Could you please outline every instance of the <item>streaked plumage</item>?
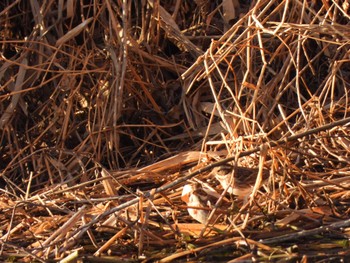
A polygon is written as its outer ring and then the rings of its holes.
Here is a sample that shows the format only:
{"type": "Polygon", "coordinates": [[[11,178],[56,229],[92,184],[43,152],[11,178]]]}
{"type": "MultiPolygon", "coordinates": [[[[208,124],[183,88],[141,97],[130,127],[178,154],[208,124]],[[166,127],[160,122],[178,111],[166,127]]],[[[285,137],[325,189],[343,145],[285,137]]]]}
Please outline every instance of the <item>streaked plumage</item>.
{"type": "MultiPolygon", "coordinates": [[[[219,182],[224,189],[227,189],[227,192],[237,196],[238,199],[246,201],[249,195],[252,193],[254,185],[255,185],[259,169],[242,167],[238,166],[234,166],[225,164],[221,166],[215,167],[212,172],[212,173],[219,182]]],[[[263,170],[262,181],[264,181],[268,178],[269,174],[267,170],[263,170]]]]}

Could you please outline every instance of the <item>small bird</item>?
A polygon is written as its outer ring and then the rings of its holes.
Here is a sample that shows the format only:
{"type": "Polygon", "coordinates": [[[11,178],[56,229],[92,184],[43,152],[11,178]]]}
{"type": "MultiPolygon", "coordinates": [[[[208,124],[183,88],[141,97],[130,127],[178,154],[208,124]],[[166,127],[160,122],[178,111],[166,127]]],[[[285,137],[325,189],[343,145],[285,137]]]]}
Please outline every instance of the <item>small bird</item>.
{"type": "Polygon", "coordinates": [[[188,184],[183,187],[181,199],[186,203],[188,207],[187,209],[190,216],[202,224],[206,224],[210,213],[212,208],[220,196],[219,194],[211,189],[205,187],[198,183],[193,184],[188,184]]]}
{"type": "MultiPolygon", "coordinates": [[[[239,200],[243,200],[245,204],[249,196],[252,192],[254,186],[256,182],[259,169],[253,168],[249,168],[237,166],[236,167],[231,165],[226,164],[214,168],[212,173],[219,182],[224,189],[227,189],[227,192],[236,196],[239,200]]],[[[269,173],[265,168],[262,175],[262,181],[261,183],[268,179],[269,173]]]]}

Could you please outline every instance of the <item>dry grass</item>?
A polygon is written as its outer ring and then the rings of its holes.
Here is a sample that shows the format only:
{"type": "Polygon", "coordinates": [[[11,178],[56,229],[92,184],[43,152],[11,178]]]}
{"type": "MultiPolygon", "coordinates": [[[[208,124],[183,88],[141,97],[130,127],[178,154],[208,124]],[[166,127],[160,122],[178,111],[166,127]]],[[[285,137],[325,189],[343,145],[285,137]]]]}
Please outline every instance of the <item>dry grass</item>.
{"type": "Polygon", "coordinates": [[[344,259],[349,254],[350,150],[349,104],[350,72],[349,1],[343,1],[193,1],[38,1],[4,0],[0,5],[0,41],[1,49],[0,82],[0,184],[1,260],[58,260],[70,255],[73,260],[100,256],[107,260],[123,259],[167,262],[171,260],[220,260],[234,262],[241,260],[279,260],[320,261],[324,259],[344,259]],[[263,167],[270,171],[270,179],[245,206],[231,199],[231,209],[215,209],[222,215],[220,224],[203,226],[194,222],[180,198],[183,185],[188,181],[199,180],[207,183],[222,192],[216,181],[208,175],[212,167],[231,160],[244,167],[263,167]]]}

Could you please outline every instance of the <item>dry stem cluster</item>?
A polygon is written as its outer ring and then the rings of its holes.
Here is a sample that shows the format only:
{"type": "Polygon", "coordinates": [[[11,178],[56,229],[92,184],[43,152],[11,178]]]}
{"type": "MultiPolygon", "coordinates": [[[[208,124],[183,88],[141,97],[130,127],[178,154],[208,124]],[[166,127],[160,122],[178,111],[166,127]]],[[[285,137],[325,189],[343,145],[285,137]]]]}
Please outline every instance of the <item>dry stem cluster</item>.
{"type": "Polygon", "coordinates": [[[175,259],[217,257],[218,250],[222,248],[221,260],[300,258],[342,257],[349,237],[349,169],[350,135],[349,119],[350,57],[349,2],[344,0],[314,1],[299,0],[291,1],[190,1],[117,1],[113,0],[101,1],[5,0],[0,3],[0,139],[0,182],[1,258],[6,259],[16,257],[41,261],[62,258],[70,254],[77,257],[110,254],[116,257],[136,257],[165,262],[175,259]],[[269,179],[244,207],[230,195],[221,196],[232,203],[229,209],[214,208],[221,214],[218,224],[204,227],[191,219],[180,197],[183,185],[196,180],[209,185],[220,193],[224,190],[209,174],[210,168],[226,158],[244,167],[255,168],[262,166],[270,172],[269,179]],[[322,246],[332,247],[323,256],[318,254],[322,246]],[[317,240],[320,244],[316,245],[309,240],[317,240]]]}

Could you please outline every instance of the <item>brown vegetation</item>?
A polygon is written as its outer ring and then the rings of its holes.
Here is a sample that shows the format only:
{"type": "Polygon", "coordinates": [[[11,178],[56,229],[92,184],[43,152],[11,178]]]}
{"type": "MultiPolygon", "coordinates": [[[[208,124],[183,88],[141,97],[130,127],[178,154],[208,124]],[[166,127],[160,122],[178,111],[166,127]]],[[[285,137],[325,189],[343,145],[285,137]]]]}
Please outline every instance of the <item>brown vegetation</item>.
{"type": "Polygon", "coordinates": [[[350,57],[349,2],[344,0],[246,1],[178,1],[110,1],[77,1],[5,0],[0,3],[0,139],[0,184],[1,260],[32,260],[43,261],[71,256],[73,260],[98,256],[108,260],[124,259],[167,262],[171,260],[200,260],[215,261],[296,259],[300,261],[344,258],[348,255],[350,184],[350,135],[349,118],[350,57]],[[247,168],[268,170],[269,176],[245,203],[226,193],[210,173],[211,168],[228,162],[247,168]],[[222,195],[212,209],[218,216],[216,222],[204,225],[197,223],[188,215],[186,204],[180,199],[183,186],[191,182],[209,185],[222,195]],[[221,201],[230,206],[223,210],[221,201]]]}

